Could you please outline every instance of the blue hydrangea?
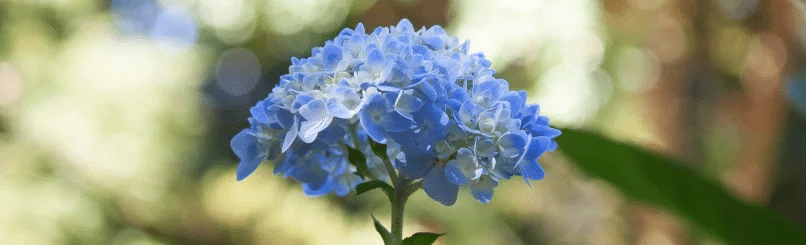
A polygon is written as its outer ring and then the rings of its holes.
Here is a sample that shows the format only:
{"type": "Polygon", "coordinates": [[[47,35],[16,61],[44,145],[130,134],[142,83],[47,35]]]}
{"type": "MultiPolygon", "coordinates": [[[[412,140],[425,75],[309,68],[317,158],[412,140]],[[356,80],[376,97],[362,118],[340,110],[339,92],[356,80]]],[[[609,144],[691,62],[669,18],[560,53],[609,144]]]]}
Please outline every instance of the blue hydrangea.
{"type": "Polygon", "coordinates": [[[411,179],[422,179],[423,188],[429,197],[445,205],[454,205],[460,186],[468,186],[476,200],[483,203],[490,201],[498,181],[521,175],[526,181],[543,179],[544,173],[537,160],[540,155],[557,147],[554,138],[560,135],[560,130],[550,127],[548,118],[539,114],[539,105],[526,103],[526,91],[510,91],[508,82],[494,77],[495,72],[482,53],[468,53],[468,43],[448,35],[440,26],[415,30],[409,20],[403,19],[394,27],[379,27],[367,35],[361,23],[354,29],[345,29],[332,41],[313,49],[311,57],[302,59],[293,58],[289,71],[267,97],[251,108],[250,127],[240,132],[232,139],[231,146],[241,161],[237,169],[237,180],[245,179],[262,161],[275,161],[274,172],[301,182],[305,193],[312,196],[333,193],[344,196],[370,177],[358,174],[356,166],[348,161],[348,148],[356,149],[365,155],[367,168],[377,180],[389,178],[382,159],[387,159],[400,174],[411,179]],[[386,156],[378,156],[369,144],[386,144],[386,156]]]}

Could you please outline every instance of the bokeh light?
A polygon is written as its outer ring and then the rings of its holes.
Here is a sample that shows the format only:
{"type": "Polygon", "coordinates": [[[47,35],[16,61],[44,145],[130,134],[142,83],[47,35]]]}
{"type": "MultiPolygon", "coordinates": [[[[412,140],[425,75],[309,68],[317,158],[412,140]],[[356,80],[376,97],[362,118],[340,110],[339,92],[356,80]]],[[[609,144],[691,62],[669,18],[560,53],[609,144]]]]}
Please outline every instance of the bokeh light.
{"type": "Polygon", "coordinates": [[[282,35],[289,35],[300,32],[308,28],[313,31],[319,33],[331,30],[348,15],[351,2],[349,1],[325,0],[321,1],[313,0],[295,1],[273,0],[267,0],[264,8],[270,30],[275,33],[282,35]]]}
{"type": "Polygon", "coordinates": [[[236,0],[199,0],[198,12],[204,22],[208,25],[213,28],[216,36],[226,43],[233,44],[239,44],[249,39],[252,35],[256,26],[256,10],[254,1],[236,0]]]}
{"type": "Polygon", "coordinates": [[[253,52],[243,48],[239,48],[226,51],[222,54],[220,59],[216,65],[215,72],[215,78],[217,86],[233,96],[239,96],[251,92],[255,87],[261,74],[261,67],[258,59],[253,52]]]}
{"type": "MultiPolygon", "coordinates": [[[[598,33],[594,18],[598,15],[595,1],[548,1],[542,2],[520,1],[501,1],[494,3],[463,1],[457,7],[456,25],[452,30],[471,40],[471,50],[482,50],[492,61],[493,66],[502,66],[510,61],[520,59],[519,63],[534,64],[531,68],[537,73],[532,76],[536,85],[525,88],[537,96],[529,99],[542,105],[542,112],[547,114],[557,125],[580,125],[595,116],[599,108],[606,102],[611,90],[609,75],[598,69],[604,58],[605,46],[603,39],[598,33]]],[[[513,81],[517,83],[533,84],[529,81],[513,81]]]]}
{"type": "Polygon", "coordinates": [[[115,17],[115,22],[119,28],[125,32],[132,34],[147,34],[154,24],[155,20],[159,14],[160,10],[158,5],[152,0],[112,0],[110,3],[110,13],[115,17]]]}
{"type": "Polygon", "coordinates": [[[14,66],[8,62],[0,62],[0,106],[16,101],[19,97],[22,91],[22,83],[21,78],[19,74],[14,66]]]}
{"type": "Polygon", "coordinates": [[[634,93],[639,92],[644,92],[650,90],[659,80],[661,71],[659,60],[655,54],[649,50],[633,47],[626,47],[616,52],[615,60],[616,72],[615,74],[619,82],[620,88],[634,93]]]}
{"type": "Polygon", "coordinates": [[[172,51],[178,52],[186,49],[193,45],[197,39],[198,33],[195,21],[185,8],[177,5],[164,10],[156,17],[153,27],[150,32],[150,36],[153,42],[161,48],[172,51]]]}
{"type": "Polygon", "coordinates": [[[743,19],[754,13],[755,13],[758,4],[758,0],[741,0],[733,1],[715,0],[716,4],[719,8],[722,11],[729,16],[734,19],[743,19]]]}

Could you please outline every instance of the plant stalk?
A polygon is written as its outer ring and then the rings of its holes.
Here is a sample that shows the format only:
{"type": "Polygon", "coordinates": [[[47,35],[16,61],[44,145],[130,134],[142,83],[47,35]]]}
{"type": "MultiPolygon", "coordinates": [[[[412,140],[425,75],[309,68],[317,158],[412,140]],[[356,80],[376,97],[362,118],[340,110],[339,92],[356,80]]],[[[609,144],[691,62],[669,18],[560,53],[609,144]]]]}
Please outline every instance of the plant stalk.
{"type": "Polygon", "coordinates": [[[401,245],[403,238],[402,231],[404,215],[404,208],[409,196],[417,189],[411,188],[416,186],[411,185],[412,180],[400,175],[395,181],[394,196],[394,200],[390,200],[392,208],[391,219],[391,225],[392,245],[401,245]]]}

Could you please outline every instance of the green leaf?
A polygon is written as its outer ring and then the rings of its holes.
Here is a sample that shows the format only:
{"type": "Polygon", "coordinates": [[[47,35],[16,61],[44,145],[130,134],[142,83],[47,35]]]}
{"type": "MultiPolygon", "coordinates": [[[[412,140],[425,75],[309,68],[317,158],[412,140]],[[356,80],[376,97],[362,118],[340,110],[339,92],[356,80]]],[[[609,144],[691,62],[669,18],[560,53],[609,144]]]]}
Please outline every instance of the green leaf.
{"type": "Polygon", "coordinates": [[[758,205],[743,202],[724,190],[721,185],[696,173],[679,162],[644,149],[613,142],[595,134],[576,130],[564,129],[563,134],[556,139],[564,154],[585,171],[608,181],[627,195],[644,202],[660,206],[687,218],[704,230],[724,239],[728,244],[785,244],[794,241],[806,241],[806,230],[768,209],[758,205]]]}
{"type": "Polygon", "coordinates": [[[382,188],[382,191],[392,200],[393,195],[394,191],[394,188],[385,182],[383,181],[378,180],[374,181],[371,181],[365,182],[356,186],[356,195],[359,195],[370,190],[378,188],[382,188]]]}
{"type": "Polygon", "coordinates": [[[355,149],[347,147],[348,151],[348,161],[354,165],[358,171],[357,172],[358,176],[365,177],[369,175],[369,171],[366,165],[366,159],[364,155],[359,151],[355,149]]]}
{"type": "Polygon", "coordinates": [[[422,232],[418,232],[407,238],[402,241],[402,245],[429,245],[433,243],[436,239],[444,234],[445,233],[441,234],[422,232]]]}
{"type": "Polygon", "coordinates": [[[373,216],[375,215],[371,215],[374,222],[374,225],[375,229],[380,235],[385,245],[389,245],[392,244],[392,238],[391,233],[373,216]]]}
{"type": "Polygon", "coordinates": [[[373,142],[371,142],[370,146],[374,153],[378,156],[385,160],[389,158],[388,157],[386,153],[386,148],[388,147],[384,144],[380,144],[373,142]]]}

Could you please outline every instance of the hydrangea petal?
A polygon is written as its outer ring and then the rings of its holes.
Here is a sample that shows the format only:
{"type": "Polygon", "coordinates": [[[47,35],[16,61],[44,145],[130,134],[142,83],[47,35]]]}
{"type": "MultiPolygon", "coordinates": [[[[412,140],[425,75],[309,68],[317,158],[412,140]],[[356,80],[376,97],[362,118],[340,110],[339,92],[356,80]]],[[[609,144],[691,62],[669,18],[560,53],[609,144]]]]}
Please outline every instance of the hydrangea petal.
{"type": "Polygon", "coordinates": [[[470,179],[474,177],[476,169],[478,169],[478,164],[474,155],[472,151],[466,148],[462,148],[457,151],[456,159],[450,160],[446,165],[444,170],[446,175],[445,177],[450,181],[455,184],[460,185],[465,185],[470,179]]]}
{"type": "Polygon", "coordinates": [[[525,160],[534,160],[538,158],[545,150],[549,144],[551,140],[547,137],[543,136],[538,136],[536,137],[532,137],[522,158],[525,160]]]}
{"type": "Polygon", "coordinates": [[[500,153],[505,157],[509,158],[514,157],[520,154],[521,150],[524,149],[526,143],[526,139],[521,135],[511,132],[507,132],[497,139],[497,143],[500,149],[500,153]]]}
{"type": "Polygon", "coordinates": [[[424,105],[423,101],[419,98],[413,95],[414,90],[406,90],[400,92],[395,102],[395,110],[402,111],[402,112],[411,113],[416,111],[420,109],[424,105]]]}
{"type": "Polygon", "coordinates": [[[423,79],[423,80],[413,85],[414,88],[419,92],[425,95],[428,100],[433,101],[437,100],[439,95],[436,90],[433,86],[423,79]]]}
{"type": "Polygon", "coordinates": [[[333,189],[336,194],[340,196],[344,196],[346,195],[359,184],[363,182],[361,178],[354,174],[350,173],[348,174],[343,174],[336,180],[334,184],[333,189]]]}
{"type": "Polygon", "coordinates": [[[342,49],[334,44],[329,43],[324,46],[323,55],[323,64],[325,69],[331,70],[337,67],[342,59],[342,49]]]}
{"type": "Polygon", "coordinates": [[[386,100],[381,94],[375,94],[370,96],[359,114],[361,124],[364,129],[371,138],[378,143],[385,144],[387,140],[387,135],[382,124],[387,114],[387,109],[386,100]]]}
{"type": "Polygon", "coordinates": [[[334,91],[333,97],[329,98],[326,104],[327,110],[335,117],[345,119],[349,119],[359,112],[363,103],[359,95],[355,91],[348,87],[342,86],[338,86],[334,91]]]}
{"type": "Polygon", "coordinates": [[[290,128],[294,122],[294,115],[288,111],[279,109],[279,107],[275,106],[272,109],[277,112],[274,113],[280,126],[283,128],[290,128]]]}
{"type": "Polygon", "coordinates": [[[237,180],[242,180],[252,173],[259,165],[263,161],[263,157],[266,153],[262,152],[267,149],[262,149],[254,135],[250,131],[249,129],[245,129],[233,137],[230,144],[235,153],[241,160],[236,170],[236,174],[237,180]]]}
{"type": "Polygon", "coordinates": [[[544,136],[550,138],[554,138],[560,135],[561,135],[561,131],[557,129],[546,126],[538,125],[536,123],[536,125],[532,127],[533,132],[538,135],[544,136]]]}
{"type": "Polygon", "coordinates": [[[401,149],[405,157],[405,161],[400,162],[397,166],[400,172],[405,176],[411,179],[418,179],[424,177],[430,170],[432,166],[436,159],[436,156],[433,152],[415,147],[408,147],[410,148],[401,149]]]}
{"type": "Polygon", "coordinates": [[[414,28],[412,24],[409,20],[404,18],[399,21],[396,27],[396,29],[400,32],[413,32],[414,30],[414,28]]]}
{"type": "Polygon", "coordinates": [[[475,150],[476,154],[480,157],[493,157],[497,152],[497,147],[495,143],[494,143],[492,139],[485,139],[481,140],[477,140],[475,146],[475,150]]]}
{"type": "Polygon", "coordinates": [[[300,128],[299,133],[299,137],[303,142],[308,143],[312,143],[316,138],[319,133],[320,132],[329,126],[333,119],[333,116],[328,116],[316,121],[306,121],[302,122],[300,128]]]}
{"type": "Polygon", "coordinates": [[[412,124],[411,120],[403,116],[396,111],[392,111],[387,113],[383,119],[382,124],[385,129],[390,132],[401,132],[406,130],[410,128],[412,124]]]}
{"type": "Polygon", "coordinates": [[[427,195],[434,200],[446,206],[452,206],[456,202],[459,186],[449,181],[445,177],[444,170],[441,168],[434,168],[422,179],[423,188],[427,195]]]}
{"type": "Polygon", "coordinates": [[[524,179],[528,183],[530,179],[533,180],[538,180],[543,179],[545,174],[542,168],[536,160],[530,160],[522,162],[518,166],[524,179]]]}
{"type": "Polygon", "coordinates": [[[471,192],[474,197],[478,202],[483,203],[488,203],[492,198],[494,190],[493,189],[497,186],[497,182],[493,178],[488,175],[482,175],[479,179],[470,183],[471,192]]]}
{"type": "Polygon", "coordinates": [[[320,99],[314,99],[305,104],[299,108],[299,113],[305,120],[310,121],[318,121],[323,119],[329,115],[324,100],[320,99]]]}
{"type": "Polygon", "coordinates": [[[325,181],[320,184],[320,185],[309,183],[307,183],[303,182],[302,185],[303,189],[303,193],[310,197],[321,196],[327,194],[333,190],[334,184],[334,183],[326,181],[325,181]]]}
{"type": "Polygon", "coordinates": [[[481,112],[481,108],[472,102],[470,101],[465,101],[462,105],[459,111],[459,120],[464,124],[459,124],[471,128],[476,126],[478,116],[481,112]]]}

